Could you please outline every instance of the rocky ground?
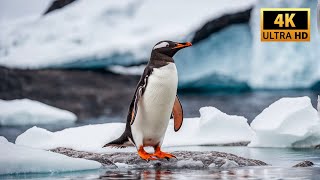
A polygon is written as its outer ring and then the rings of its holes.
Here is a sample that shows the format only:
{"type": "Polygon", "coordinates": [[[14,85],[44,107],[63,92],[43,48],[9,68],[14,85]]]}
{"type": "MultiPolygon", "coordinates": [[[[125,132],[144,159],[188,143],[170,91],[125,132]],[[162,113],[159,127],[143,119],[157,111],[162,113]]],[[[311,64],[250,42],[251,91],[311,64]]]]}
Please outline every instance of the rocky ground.
{"type": "Polygon", "coordinates": [[[143,160],[135,153],[116,153],[106,154],[92,153],[80,151],[76,151],[72,149],[64,148],[57,148],[50,151],[62,154],[72,157],[78,158],[82,158],[97,161],[101,163],[105,166],[112,167],[117,167],[116,163],[117,164],[121,163],[133,168],[137,166],[140,168],[189,168],[193,169],[212,168],[226,168],[233,167],[256,166],[266,166],[266,163],[258,160],[248,159],[231,154],[227,153],[213,151],[207,152],[176,151],[171,153],[177,157],[177,159],[174,158],[169,160],[164,159],[151,161],[147,162],[148,161],[143,160]]]}
{"type": "MultiPolygon", "coordinates": [[[[162,169],[160,168],[169,169],[194,169],[217,168],[230,168],[252,166],[268,166],[268,164],[262,161],[258,160],[244,158],[233,154],[221,152],[213,151],[202,152],[192,151],[176,151],[172,152],[177,158],[173,158],[169,160],[164,159],[151,161],[147,162],[148,161],[143,160],[135,153],[111,153],[105,154],[86,152],[82,151],[78,151],[68,148],[64,148],[60,147],[55,149],[50,150],[50,151],[66,155],[70,157],[77,158],[82,158],[90,160],[98,161],[104,166],[110,168],[116,168],[121,167],[129,168],[162,169]]],[[[292,167],[312,167],[314,163],[306,160],[299,163],[292,167]]]]}

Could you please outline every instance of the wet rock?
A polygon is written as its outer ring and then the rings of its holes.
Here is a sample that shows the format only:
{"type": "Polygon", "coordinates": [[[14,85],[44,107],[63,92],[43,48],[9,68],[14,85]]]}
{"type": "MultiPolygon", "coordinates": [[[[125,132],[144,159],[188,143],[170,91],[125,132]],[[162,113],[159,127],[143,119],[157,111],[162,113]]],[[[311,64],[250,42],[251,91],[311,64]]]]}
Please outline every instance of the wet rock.
{"type": "Polygon", "coordinates": [[[306,160],[304,161],[299,163],[293,166],[294,167],[311,167],[315,164],[313,162],[306,160]]]}
{"type": "Polygon", "coordinates": [[[54,1],[53,1],[51,5],[49,7],[44,13],[44,15],[49,13],[58,9],[60,9],[76,1],[77,0],[56,0],[54,1]]]}
{"type": "Polygon", "coordinates": [[[169,160],[163,159],[156,160],[147,162],[148,161],[143,160],[135,153],[118,153],[104,154],[92,153],[80,151],[76,151],[71,149],[65,148],[58,148],[51,150],[51,151],[63,154],[72,157],[88,159],[97,161],[105,165],[117,165],[121,168],[151,168],[155,169],[168,168],[199,169],[208,168],[230,168],[234,167],[255,166],[263,166],[267,165],[266,163],[258,160],[249,159],[237,156],[233,154],[226,153],[213,151],[207,152],[180,151],[173,152],[177,159],[173,158],[169,160]]]}
{"type": "Polygon", "coordinates": [[[91,160],[99,162],[104,166],[106,166],[115,168],[118,167],[105,156],[102,154],[97,153],[93,153],[81,151],[77,151],[69,148],[64,148],[60,147],[55,149],[49,150],[56,153],[58,153],[63,154],[70,157],[77,158],[81,158],[89,160],[91,160]]]}

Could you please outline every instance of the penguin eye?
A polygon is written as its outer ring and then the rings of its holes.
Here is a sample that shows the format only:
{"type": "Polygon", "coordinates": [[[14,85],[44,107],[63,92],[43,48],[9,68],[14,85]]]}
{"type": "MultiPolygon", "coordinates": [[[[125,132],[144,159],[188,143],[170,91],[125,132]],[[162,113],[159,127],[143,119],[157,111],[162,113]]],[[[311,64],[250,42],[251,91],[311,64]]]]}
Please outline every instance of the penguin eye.
{"type": "Polygon", "coordinates": [[[169,44],[167,44],[166,47],[169,47],[169,44]]]}

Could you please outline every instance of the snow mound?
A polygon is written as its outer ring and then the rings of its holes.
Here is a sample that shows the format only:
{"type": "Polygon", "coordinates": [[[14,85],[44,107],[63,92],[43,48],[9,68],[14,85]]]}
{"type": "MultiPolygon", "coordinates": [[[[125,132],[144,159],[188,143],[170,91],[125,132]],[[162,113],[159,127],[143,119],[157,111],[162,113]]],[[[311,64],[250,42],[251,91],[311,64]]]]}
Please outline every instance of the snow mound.
{"type": "Polygon", "coordinates": [[[307,147],[314,146],[320,144],[320,131],[316,130],[320,127],[320,121],[316,110],[312,107],[311,101],[309,97],[299,97],[295,98],[283,98],[273,103],[254,119],[251,124],[252,129],[255,131],[256,135],[248,146],[252,147],[307,147]]]}
{"type": "Polygon", "coordinates": [[[97,169],[101,167],[101,164],[97,162],[83,159],[71,158],[64,155],[42,150],[29,148],[22,146],[16,145],[9,142],[3,137],[1,135],[0,140],[0,174],[26,173],[46,173],[66,171],[73,171],[93,169],[97,169]]]}
{"type": "MultiPolygon", "coordinates": [[[[201,118],[185,118],[182,127],[178,132],[174,132],[173,121],[171,120],[167,129],[163,145],[164,147],[173,146],[196,145],[221,144],[246,141],[250,141],[253,135],[253,133],[244,117],[236,116],[231,116],[224,113],[213,107],[200,108],[201,118]]],[[[16,144],[28,146],[43,149],[51,149],[59,147],[64,147],[82,151],[99,152],[125,151],[134,150],[134,148],[122,149],[123,150],[108,148],[101,149],[103,145],[119,137],[125,129],[125,123],[109,123],[105,124],[91,125],[73,128],[69,128],[58,132],[51,132],[41,128],[34,127],[29,129],[16,138],[16,144]]]]}
{"type": "Polygon", "coordinates": [[[85,126],[72,128],[68,128],[61,131],[51,132],[45,129],[36,127],[32,127],[22,134],[18,136],[15,142],[16,144],[33,147],[34,148],[47,149],[51,149],[59,147],[64,147],[79,150],[93,152],[102,148],[102,146],[111,141],[119,137],[123,132],[125,127],[125,123],[108,123],[106,124],[87,125],[85,126]]]}
{"type": "Polygon", "coordinates": [[[181,145],[179,146],[190,145],[210,145],[231,143],[240,142],[250,142],[254,134],[247,122],[247,119],[241,116],[229,115],[220,111],[216,108],[212,107],[202,107],[200,110],[201,118],[188,118],[184,119],[184,123],[181,128],[178,132],[174,132],[173,127],[173,121],[170,122],[168,127],[164,141],[164,145],[169,146],[174,146],[181,145]]]}
{"type": "Polygon", "coordinates": [[[18,100],[9,100],[11,101],[0,100],[0,125],[16,125],[39,124],[47,124],[60,122],[71,123],[77,120],[76,115],[69,111],[63,110],[47,105],[40,102],[27,99],[22,99],[18,100]]]}
{"type": "Polygon", "coordinates": [[[80,0],[40,18],[30,19],[18,22],[13,22],[0,25],[0,65],[9,67],[26,68],[39,68],[60,66],[71,67],[77,65],[88,66],[93,61],[96,66],[111,65],[121,65],[130,64],[144,60],[149,56],[151,49],[156,42],[165,39],[171,39],[175,41],[179,41],[191,37],[194,32],[200,28],[207,22],[222,15],[227,13],[238,12],[242,10],[247,9],[255,3],[255,0],[240,0],[236,1],[230,0],[221,1],[215,0],[205,0],[200,3],[193,1],[175,0],[177,1],[164,0],[160,1],[126,0],[111,1],[99,0],[80,0]],[[183,12],[189,13],[177,13],[177,9],[181,8],[183,4],[183,12]]]}

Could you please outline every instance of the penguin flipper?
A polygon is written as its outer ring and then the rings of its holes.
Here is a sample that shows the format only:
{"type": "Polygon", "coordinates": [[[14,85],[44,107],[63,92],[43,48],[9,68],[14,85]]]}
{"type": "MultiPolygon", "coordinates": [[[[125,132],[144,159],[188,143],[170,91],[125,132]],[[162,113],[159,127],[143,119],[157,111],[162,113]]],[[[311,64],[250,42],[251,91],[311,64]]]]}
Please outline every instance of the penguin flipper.
{"type": "Polygon", "coordinates": [[[176,133],[181,127],[183,122],[183,109],[178,97],[177,95],[174,102],[174,104],[172,114],[172,115],[174,119],[174,129],[176,133]]]}
{"type": "Polygon", "coordinates": [[[134,96],[132,102],[133,106],[130,106],[129,113],[131,119],[130,120],[130,125],[132,125],[133,124],[137,113],[138,107],[138,103],[140,99],[144,93],[147,86],[149,76],[152,74],[153,68],[151,67],[145,69],[143,74],[139,82],[134,96]]]}

